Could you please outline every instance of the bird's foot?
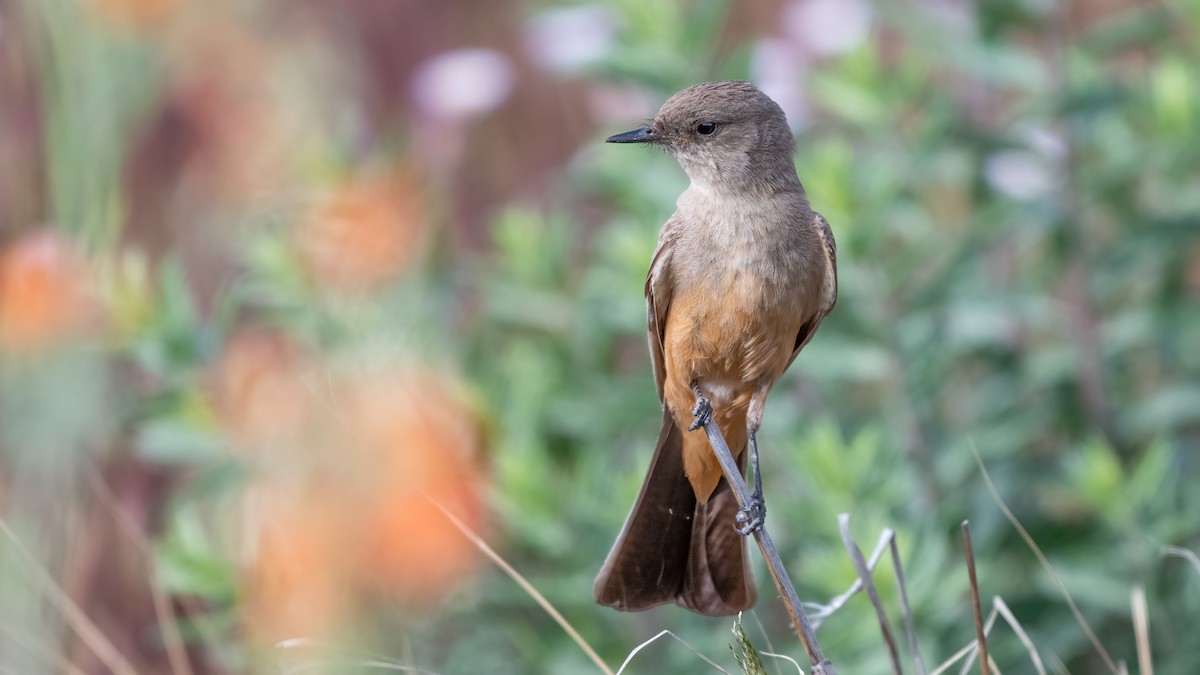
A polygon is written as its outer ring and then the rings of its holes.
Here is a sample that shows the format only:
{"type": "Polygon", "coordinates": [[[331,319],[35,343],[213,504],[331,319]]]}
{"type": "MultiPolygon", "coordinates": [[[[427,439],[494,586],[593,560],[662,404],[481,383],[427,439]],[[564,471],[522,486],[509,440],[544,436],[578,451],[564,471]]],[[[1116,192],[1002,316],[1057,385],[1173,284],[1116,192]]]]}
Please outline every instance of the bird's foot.
{"type": "Polygon", "coordinates": [[[689,427],[688,431],[693,431],[704,427],[711,421],[713,409],[711,403],[708,398],[698,394],[695,405],[692,410],[692,414],[695,419],[689,427]]]}
{"type": "Polygon", "coordinates": [[[734,529],[739,535],[747,536],[761,529],[764,525],[766,512],[765,502],[761,492],[755,491],[745,506],[736,512],[734,529]]]}

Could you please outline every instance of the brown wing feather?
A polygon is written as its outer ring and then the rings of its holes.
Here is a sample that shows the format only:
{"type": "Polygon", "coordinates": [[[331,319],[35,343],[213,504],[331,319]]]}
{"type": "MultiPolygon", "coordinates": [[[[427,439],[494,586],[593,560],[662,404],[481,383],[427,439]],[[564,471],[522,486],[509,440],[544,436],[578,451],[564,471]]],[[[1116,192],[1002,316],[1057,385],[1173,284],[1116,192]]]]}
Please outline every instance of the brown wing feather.
{"type": "Polygon", "coordinates": [[[673,282],[670,265],[678,224],[676,217],[672,216],[661,229],[658,244],[652,259],[645,286],[645,296],[647,301],[648,339],[658,396],[662,401],[665,376],[664,344],[664,333],[673,290],[673,282]]]}
{"type": "Polygon", "coordinates": [[[837,298],[837,275],[836,244],[832,230],[828,222],[821,214],[813,212],[813,225],[816,233],[822,242],[826,260],[826,273],[821,287],[822,302],[818,312],[802,324],[797,334],[793,352],[788,362],[788,368],[801,350],[812,338],[824,317],[833,309],[837,298]]]}

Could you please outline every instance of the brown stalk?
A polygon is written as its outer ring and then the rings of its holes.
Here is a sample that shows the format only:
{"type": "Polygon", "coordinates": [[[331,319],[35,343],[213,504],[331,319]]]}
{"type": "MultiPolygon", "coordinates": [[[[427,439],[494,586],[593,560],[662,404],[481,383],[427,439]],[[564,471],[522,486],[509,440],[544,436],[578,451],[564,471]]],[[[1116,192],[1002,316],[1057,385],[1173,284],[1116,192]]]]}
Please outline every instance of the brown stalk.
{"type": "Polygon", "coordinates": [[[977,580],[974,555],[969,525],[969,521],[965,520],[961,524],[961,530],[969,577],[971,602],[975,621],[979,659],[982,675],[990,675],[990,661],[988,657],[987,646],[977,580]]]}

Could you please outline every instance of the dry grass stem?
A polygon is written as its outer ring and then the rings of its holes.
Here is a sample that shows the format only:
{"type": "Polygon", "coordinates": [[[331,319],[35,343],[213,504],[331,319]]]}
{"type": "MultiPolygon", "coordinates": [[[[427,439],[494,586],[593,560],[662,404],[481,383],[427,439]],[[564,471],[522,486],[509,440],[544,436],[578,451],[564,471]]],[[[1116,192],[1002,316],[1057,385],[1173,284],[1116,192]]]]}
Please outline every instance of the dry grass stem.
{"type": "Polygon", "coordinates": [[[982,675],[990,675],[990,661],[987,650],[986,637],[983,626],[983,619],[977,579],[974,555],[969,525],[969,521],[965,520],[960,525],[969,579],[970,595],[971,603],[976,629],[976,635],[982,675]]]}
{"type": "Polygon", "coordinates": [[[729,672],[707,657],[669,630],[663,630],[654,636],[640,644],[631,651],[616,673],[616,675],[621,675],[637,653],[654,642],[665,635],[672,637],[687,648],[691,652],[717,670],[727,675],[731,675],[729,672]]]}
{"type": "Polygon", "coordinates": [[[1039,547],[1002,499],[983,462],[978,449],[971,440],[970,447],[991,496],[1007,519],[1014,527],[1054,582],[1070,609],[1075,619],[1110,672],[1116,675],[1120,675],[1121,671],[1086,621],[1062,580],[1039,547]]]}
{"type": "Polygon", "coordinates": [[[1047,675],[1039,654],[1035,646],[1002,598],[998,596],[993,596],[993,604],[994,608],[1012,629],[1029,654],[1034,667],[1039,675],[1047,675]]]}
{"type": "Polygon", "coordinates": [[[1200,574],[1200,556],[1195,552],[1188,549],[1174,546],[1167,546],[1163,548],[1162,555],[1179,557],[1191,563],[1197,574],[1200,574]]]}
{"type": "MultiPolygon", "coordinates": [[[[973,665],[976,654],[978,653],[976,640],[963,647],[947,660],[935,668],[929,675],[939,675],[967,656],[967,660],[960,671],[960,675],[964,675],[970,668],[973,665]]],[[[993,608],[989,615],[987,620],[984,625],[984,633],[989,635],[998,614],[997,610],[993,608]]]]}
{"type": "Polygon", "coordinates": [[[761,655],[787,661],[794,665],[799,675],[804,675],[803,669],[795,659],[786,655],[764,651],[759,651],[761,655]]]}
{"type": "Polygon", "coordinates": [[[1148,610],[1144,586],[1138,585],[1133,588],[1131,600],[1137,652],[1140,675],[1153,675],[1153,666],[1151,657],[1148,610]]]}
{"type": "Polygon", "coordinates": [[[851,559],[857,573],[875,610],[882,634],[887,647],[892,666],[893,674],[902,675],[902,668],[900,663],[898,651],[887,616],[872,579],[871,572],[858,546],[854,540],[849,528],[849,513],[843,513],[838,516],[839,528],[844,545],[851,559]]]}
{"type": "MultiPolygon", "coordinates": [[[[295,675],[318,668],[323,669],[323,672],[331,670],[343,671],[350,668],[371,668],[413,673],[420,675],[439,675],[438,673],[408,664],[412,662],[397,662],[376,656],[358,657],[348,655],[343,657],[334,658],[327,656],[315,657],[294,663],[285,663],[281,655],[279,666],[282,675],[295,675]]],[[[331,648],[336,649],[336,645],[328,645],[320,641],[308,638],[294,638],[278,642],[275,646],[281,654],[290,656],[287,652],[299,651],[306,648],[327,652],[331,648]]]]}
{"type": "Polygon", "coordinates": [[[767,650],[774,651],[774,648],[770,638],[757,612],[751,609],[749,613],[753,618],[759,631],[767,650]]]}
{"type": "Polygon", "coordinates": [[[613,675],[612,671],[603,661],[595,651],[544,596],[513,567],[489,546],[483,539],[452,513],[429,495],[424,496],[474,545],[511,578],[562,628],[600,670],[608,675],[613,675]]]}
{"type": "Polygon", "coordinates": [[[885,532],[888,536],[888,544],[897,581],[901,600],[906,632],[917,675],[925,675],[925,668],[919,646],[914,624],[913,616],[907,594],[906,583],[895,537],[893,532],[889,528],[885,532]]]}
{"type": "Polygon", "coordinates": [[[971,642],[960,649],[948,659],[933,670],[929,675],[940,675],[961,660],[970,654],[974,655],[977,645],[975,642],[971,642]]]}
{"type": "Polygon", "coordinates": [[[69,596],[23,545],[19,539],[4,520],[0,517],[0,530],[10,542],[13,549],[30,570],[37,584],[69,626],[90,649],[107,669],[117,675],[135,675],[136,671],[129,662],[86,614],[69,596]]]}
{"type": "MultiPolygon", "coordinates": [[[[169,597],[164,592],[155,559],[143,532],[132,520],[127,512],[119,506],[116,498],[96,467],[92,464],[88,471],[89,481],[98,499],[112,515],[119,528],[134,545],[137,551],[143,556],[150,571],[148,582],[156,621],[172,671],[176,675],[192,675],[191,665],[169,597]]],[[[214,648],[216,643],[206,632],[200,632],[208,648],[214,648]]]]}
{"type": "Polygon", "coordinates": [[[67,675],[88,675],[70,662],[61,653],[61,649],[52,649],[33,636],[15,631],[11,625],[0,622],[0,634],[6,635],[15,643],[26,649],[40,661],[47,664],[52,664],[53,668],[49,668],[46,672],[55,672],[54,669],[67,675]]]}
{"type": "MultiPolygon", "coordinates": [[[[830,600],[828,604],[822,606],[815,603],[808,605],[817,609],[810,617],[814,626],[818,628],[826,619],[834,614],[854,595],[862,590],[863,586],[861,578],[856,578],[849,588],[843,593],[830,600]]],[[[868,569],[872,571],[876,568],[878,561],[894,536],[890,527],[882,532],[876,547],[867,562],[868,569]]]]}

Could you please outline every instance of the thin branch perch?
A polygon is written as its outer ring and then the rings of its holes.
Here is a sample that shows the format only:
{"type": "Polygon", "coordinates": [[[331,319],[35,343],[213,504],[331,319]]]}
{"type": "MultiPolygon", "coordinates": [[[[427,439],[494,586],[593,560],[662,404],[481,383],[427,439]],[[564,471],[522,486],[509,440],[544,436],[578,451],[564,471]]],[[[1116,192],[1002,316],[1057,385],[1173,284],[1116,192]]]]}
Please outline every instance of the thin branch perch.
{"type": "MultiPolygon", "coordinates": [[[[824,656],[809,620],[803,609],[792,584],[765,526],[754,532],[754,536],[796,631],[812,663],[810,675],[837,675],[834,666],[824,656]]],[[[718,426],[712,422],[702,426],[740,507],[745,508],[750,499],[749,490],[738,466],[718,426]]]]}

